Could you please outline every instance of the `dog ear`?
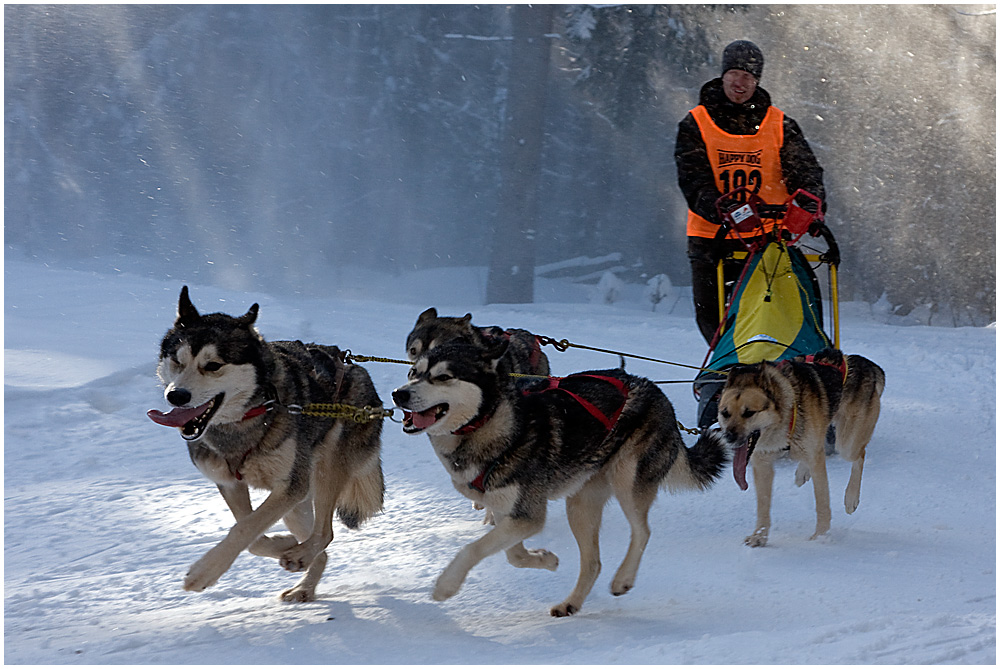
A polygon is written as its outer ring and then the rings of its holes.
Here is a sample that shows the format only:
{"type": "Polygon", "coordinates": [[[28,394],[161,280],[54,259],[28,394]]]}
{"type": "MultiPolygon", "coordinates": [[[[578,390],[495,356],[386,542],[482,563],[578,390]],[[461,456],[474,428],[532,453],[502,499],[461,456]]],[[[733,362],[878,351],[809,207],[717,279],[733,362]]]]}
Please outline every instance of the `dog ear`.
{"type": "Polygon", "coordinates": [[[476,328],[471,324],[472,318],[472,313],[467,313],[462,317],[457,320],[457,326],[462,329],[465,333],[470,334],[475,334],[476,328]]]}
{"type": "Polygon", "coordinates": [[[437,313],[436,308],[432,307],[426,310],[419,315],[415,325],[419,325],[424,322],[437,318],[437,313]]]}
{"type": "Polygon", "coordinates": [[[248,327],[253,325],[256,320],[260,306],[255,302],[250,308],[247,313],[237,319],[240,325],[248,327]]]}
{"type": "Polygon", "coordinates": [[[192,324],[201,318],[199,313],[189,298],[188,288],[186,285],[182,287],[179,299],[175,327],[181,328],[192,324]]]}

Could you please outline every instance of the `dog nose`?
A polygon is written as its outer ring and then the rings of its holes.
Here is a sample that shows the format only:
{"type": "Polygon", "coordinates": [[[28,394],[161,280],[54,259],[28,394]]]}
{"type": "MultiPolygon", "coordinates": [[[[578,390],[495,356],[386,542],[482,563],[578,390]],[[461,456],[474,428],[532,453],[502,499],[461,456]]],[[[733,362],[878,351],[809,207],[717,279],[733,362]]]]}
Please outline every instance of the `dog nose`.
{"type": "Polygon", "coordinates": [[[191,393],[185,389],[174,389],[167,393],[166,398],[169,403],[175,406],[183,406],[189,403],[192,397],[191,393]]]}
{"type": "Polygon", "coordinates": [[[392,394],[392,398],[394,402],[397,406],[401,406],[409,400],[410,394],[409,390],[403,388],[393,390],[392,394]]]}

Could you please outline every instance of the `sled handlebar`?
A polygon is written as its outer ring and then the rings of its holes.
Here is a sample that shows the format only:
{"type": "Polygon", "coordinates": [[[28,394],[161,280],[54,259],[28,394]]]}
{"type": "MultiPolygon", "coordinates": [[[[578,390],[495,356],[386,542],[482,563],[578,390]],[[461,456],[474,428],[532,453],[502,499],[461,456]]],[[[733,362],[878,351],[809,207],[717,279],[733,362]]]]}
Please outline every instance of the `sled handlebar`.
{"type": "Polygon", "coordinates": [[[768,204],[748,187],[741,187],[723,195],[716,200],[716,209],[722,222],[715,239],[723,239],[732,230],[743,239],[744,234],[751,235],[760,234],[764,228],[763,220],[781,221],[775,226],[794,243],[807,233],[814,237],[822,236],[828,245],[828,250],[821,258],[835,265],[840,262],[839,249],[831,232],[824,222],[822,199],[803,189],[798,189],[782,204],[768,204]]]}

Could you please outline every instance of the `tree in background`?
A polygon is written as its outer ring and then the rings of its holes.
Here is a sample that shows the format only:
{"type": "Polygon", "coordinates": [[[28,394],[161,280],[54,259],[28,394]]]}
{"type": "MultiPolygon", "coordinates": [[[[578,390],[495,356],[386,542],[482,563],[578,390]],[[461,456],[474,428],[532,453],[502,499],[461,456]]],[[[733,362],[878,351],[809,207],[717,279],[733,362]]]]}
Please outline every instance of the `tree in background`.
{"type": "Polygon", "coordinates": [[[501,143],[499,212],[493,229],[486,294],[486,303],[529,303],[534,301],[535,251],[539,189],[544,137],[546,99],[551,43],[549,35],[552,24],[553,5],[515,5],[513,9],[513,46],[508,77],[507,94],[501,143]]]}
{"type": "Polygon", "coordinates": [[[500,203],[524,172],[507,175],[505,145],[514,76],[513,5],[5,5],[5,242],[9,248],[47,259],[138,258],[141,270],[245,289],[313,291],[316,275],[332,268],[369,267],[393,273],[455,265],[498,266],[494,278],[521,271],[519,295],[488,296],[490,300],[530,300],[531,266],[619,254],[614,274],[635,285],[665,273],[677,287],[689,285],[683,225],[686,207],[677,187],[672,155],[677,123],[697,102],[700,84],[717,75],[722,47],[734,38],[752,38],[766,53],[763,85],[802,127],[826,172],[830,225],[842,245],[841,298],[889,302],[896,313],[950,313],[958,324],[995,320],[996,19],[994,6],[910,5],[584,5],[555,7],[547,69],[525,76],[547,84],[532,113],[543,118],[540,165],[527,202],[500,203]],[[531,204],[536,214],[517,213],[516,207],[531,204]]]}

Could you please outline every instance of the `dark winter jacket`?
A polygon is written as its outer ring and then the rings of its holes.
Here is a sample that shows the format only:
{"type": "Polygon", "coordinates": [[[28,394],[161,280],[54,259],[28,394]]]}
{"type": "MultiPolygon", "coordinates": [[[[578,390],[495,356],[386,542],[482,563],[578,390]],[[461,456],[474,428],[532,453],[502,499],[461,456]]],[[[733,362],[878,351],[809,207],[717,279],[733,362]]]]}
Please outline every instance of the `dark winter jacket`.
{"type": "MultiPolygon", "coordinates": [[[[679,124],[675,152],[679,185],[690,210],[712,222],[719,223],[715,203],[720,196],[709,161],[705,143],[695,120],[689,112],[679,124]]],[[[722,130],[730,134],[751,135],[756,133],[771,104],[770,95],[758,85],[753,96],[745,104],[732,103],[724,94],[721,77],[705,83],[701,90],[699,104],[704,105],[712,119],[722,130]]],[[[822,178],[823,172],[796,122],[785,114],[783,128],[784,139],[780,152],[780,159],[787,192],[792,193],[801,187],[822,199],[826,208],[824,187],[822,178]]]]}

